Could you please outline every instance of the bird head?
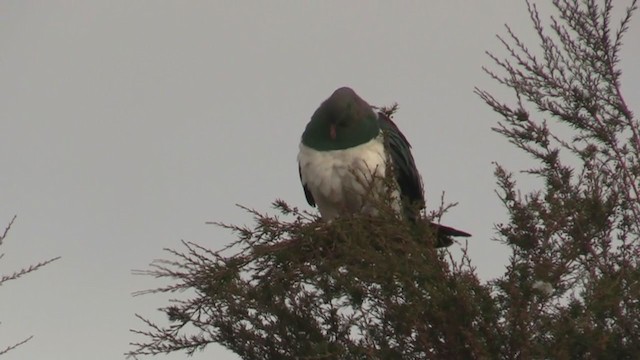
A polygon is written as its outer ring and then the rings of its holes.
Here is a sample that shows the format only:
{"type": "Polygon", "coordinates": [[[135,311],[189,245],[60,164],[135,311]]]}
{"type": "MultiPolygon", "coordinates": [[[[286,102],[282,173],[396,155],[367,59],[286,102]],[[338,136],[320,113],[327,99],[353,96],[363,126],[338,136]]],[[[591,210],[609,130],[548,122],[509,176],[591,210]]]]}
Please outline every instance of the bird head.
{"type": "Polygon", "coordinates": [[[350,88],[343,87],[338,89],[326,100],[320,106],[312,116],[303,134],[302,139],[303,144],[317,150],[338,150],[345,149],[365,143],[379,135],[380,127],[376,113],[368,103],[361,98],[350,88]]]}

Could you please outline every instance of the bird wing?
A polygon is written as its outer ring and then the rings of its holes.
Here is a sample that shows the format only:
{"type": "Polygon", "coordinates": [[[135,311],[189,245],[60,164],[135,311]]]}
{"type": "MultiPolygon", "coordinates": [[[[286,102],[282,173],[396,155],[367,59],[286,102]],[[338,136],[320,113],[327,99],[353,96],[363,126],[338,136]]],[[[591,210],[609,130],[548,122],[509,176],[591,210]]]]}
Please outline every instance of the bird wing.
{"type": "MultiPolygon", "coordinates": [[[[425,202],[422,181],[417,169],[412,155],[410,150],[411,146],[405,137],[389,117],[380,112],[379,117],[380,125],[385,134],[386,148],[388,149],[395,176],[403,198],[409,202],[405,208],[410,219],[416,220],[418,216],[415,212],[418,205],[420,209],[425,206],[425,202]]],[[[472,236],[468,233],[448,226],[434,223],[430,223],[431,227],[435,230],[437,240],[436,247],[447,247],[453,243],[453,237],[467,237],[472,236]]]]}
{"type": "Polygon", "coordinates": [[[315,206],[316,204],[311,192],[308,188],[306,184],[303,182],[302,178],[301,169],[299,165],[298,170],[299,168],[299,174],[301,183],[303,187],[304,193],[307,201],[311,206],[315,206]]]}
{"type": "MultiPolygon", "coordinates": [[[[389,154],[395,177],[399,187],[403,199],[412,207],[418,206],[420,208],[424,207],[425,203],[422,180],[415,164],[415,162],[410,150],[411,146],[405,137],[392,120],[383,113],[379,113],[378,117],[380,126],[384,134],[386,148],[389,154]]],[[[414,218],[415,214],[409,217],[414,218]]]]}

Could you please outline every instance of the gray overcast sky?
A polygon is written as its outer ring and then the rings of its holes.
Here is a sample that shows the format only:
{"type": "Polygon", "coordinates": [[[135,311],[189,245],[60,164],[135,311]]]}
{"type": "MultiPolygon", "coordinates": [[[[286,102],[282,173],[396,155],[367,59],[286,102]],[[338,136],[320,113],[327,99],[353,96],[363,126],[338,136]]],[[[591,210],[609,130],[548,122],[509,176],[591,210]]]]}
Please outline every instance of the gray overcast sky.
{"type": "MultiPolygon", "coordinates": [[[[3,228],[15,213],[19,216],[0,252],[7,253],[0,263],[0,275],[59,254],[63,259],[18,281],[7,283],[0,290],[0,348],[34,333],[34,340],[6,355],[2,359],[119,359],[137,337],[127,330],[142,327],[134,312],[164,322],[155,309],[167,303],[159,296],[131,297],[132,292],[164,284],[151,278],[130,275],[132,269],[145,268],[153,259],[165,257],[162,247],[178,248],[181,238],[219,249],[234,238],[204,221],[248,223],[251,217],[233,205],[238,203],[266,211],[276,197],[307,208],[297,175],[296,157],[300,134],[313,111],[336,88],[348,84],[373,105],[401,104],[395,120],[413,144],[415,159],[425,181],[430,207],[436,207],[441,193],[461,204],[445,216],[444,222],[474,233],[468,248],[483,280],[500,275],[509,256],[505,247],[493,241],[493,224],[506,218],[495,193],[492,160],[516,170],[527,160],[490,129],[498,119],[473,93],[473,86],[494,89],[497,94],[509,94],[481,72],[481,65],[491,65],[484,51],[501,49],[494,35],[508,22],[532,46],[534,41],[524,3],[512,0],[395,2],[291,1],[286,2],[220,1],[21,1],[0,1],[0,224],[3,228]]],[[[640,18],[635,18],[623,52],[624,88],[628,103],[639,112],[640,84],[640,18]]],[[[237,359],[221,347],[211,346],[193,359],[237,359]]],[[[160,359],[184,359],[180,352],[160,359]]]]}

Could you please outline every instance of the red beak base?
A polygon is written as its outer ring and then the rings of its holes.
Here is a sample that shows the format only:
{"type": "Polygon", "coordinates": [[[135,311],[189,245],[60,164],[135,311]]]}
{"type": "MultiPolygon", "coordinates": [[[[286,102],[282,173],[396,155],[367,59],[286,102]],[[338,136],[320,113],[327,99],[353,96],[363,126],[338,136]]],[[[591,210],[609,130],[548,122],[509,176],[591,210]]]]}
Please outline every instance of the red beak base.
{"type": "Polygon", "coordinates": [[[330,127],[330,137],[332,140],[336,140],[336,126],[335,124],[331,124],[330,127]]]}

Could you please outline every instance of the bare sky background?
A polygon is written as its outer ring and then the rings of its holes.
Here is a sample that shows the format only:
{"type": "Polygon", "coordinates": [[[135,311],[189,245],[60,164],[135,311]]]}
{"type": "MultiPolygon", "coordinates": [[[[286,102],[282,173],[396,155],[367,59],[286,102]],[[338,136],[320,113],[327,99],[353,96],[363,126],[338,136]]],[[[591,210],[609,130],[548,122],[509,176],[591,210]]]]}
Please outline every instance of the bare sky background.
{"type": "MultiPolygon", "coordinates": [[[[131,293],[165,284],[151,278],[131,275],[131,269],[143,269],[154,259],[166,257],[161,248],[179,248],[181,238],[218,249],[234,238],[205,221],[249,223],[251,219],[236,203],[267,211],[276,197],[306,209],[297,173],[296,156],[300,136],[314,109],[338,87],[349,85],[373,105],[401,104],[395,121],[408,137],[425,183],[430,208],[436,208],[443,190],[448,201],[460,203],[442,221],[470,232],[469,252],[483,280],[500,275],[508,259],[507,248],[493,241],[493,224],[506,219],[496,194],[491,162],[497,161],[514,170],[525,168],[526,158],[490,129],[499,119],[473,93],[474,86],[496,90],[496,94],[509,94],[481,72],[481,66],[491,64],[484,50],[501,50],[494,34],[503,33],[506,22],[532,46],[536,42],[523,2],[509,0],[393,2],[299,1],[21,1],[0,1],[0,226],[4,227],[15,213],[19,217],[0,251],[6,254],[0,263],[0,275],[57,255],[62,259],[18,281],[6,283],[0,290],[0,348],[34,334],[34,340],[4,356],[3,360],[32,359],[122,359],[130,341],[143,340],[128,331],[143,326],[134,313],[165,321],[155,309],[167,304],[165,297],[153,296],[131,297],[131,293]]],[[[622,62],[625,96],[633,109],[640,112],[640,18],[633,19],[622,62]]],[[[192,359],[237,359],[230,351],[213,345],[192,359]]],[[[183,352],[158,359],[184,359],[183,352]]]]}

